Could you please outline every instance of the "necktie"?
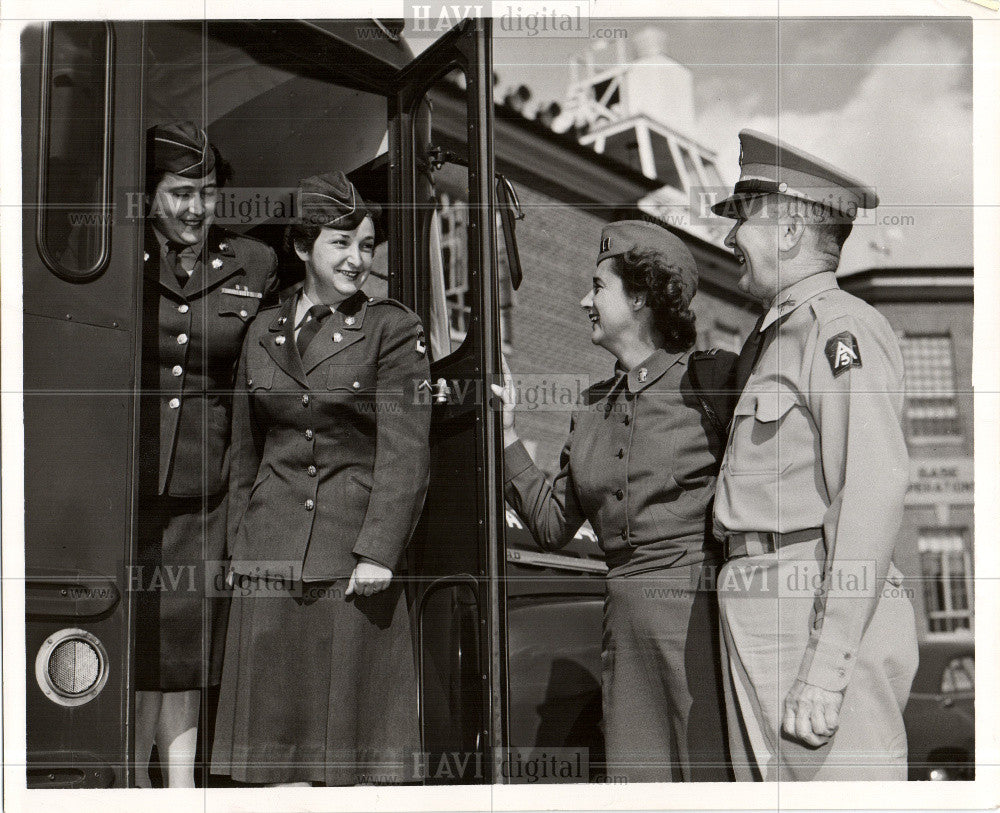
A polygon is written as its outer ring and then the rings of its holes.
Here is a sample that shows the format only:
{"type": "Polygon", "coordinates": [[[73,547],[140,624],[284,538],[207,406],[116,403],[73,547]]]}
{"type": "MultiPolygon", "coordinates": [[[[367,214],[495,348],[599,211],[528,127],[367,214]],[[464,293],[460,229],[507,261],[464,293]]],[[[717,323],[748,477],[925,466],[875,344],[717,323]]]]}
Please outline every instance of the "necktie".
{"type": "Polygon", "coordinates": [[[760,331],[764,318],[764,314],[758,320],[750,334],[747,338],[742,348],[736,364],[734,387],[737,397],[744,388],[759,358],[766,340],[777,322],[772,322],[764,332],[760,331]]]}
{"type": "Polygon", "coordinates": [[[306,321],[300,328],[296,342],[300,357],[304,358],[306,350],[313,339],[318,333],[324,319],[331,315],[332,312],[328,306],[324,305],[314,305],[309,308],[306,321]]]}
{"type": "Polygon", "coordinates": [[[183,245],[167,241],[166,246],[167,250],[164,259],[165,267],[171,271],[175,276],[180,286],[183,287],[188,280],[189,276],[179,259],[179,253],[184,247],[183,245]]]}

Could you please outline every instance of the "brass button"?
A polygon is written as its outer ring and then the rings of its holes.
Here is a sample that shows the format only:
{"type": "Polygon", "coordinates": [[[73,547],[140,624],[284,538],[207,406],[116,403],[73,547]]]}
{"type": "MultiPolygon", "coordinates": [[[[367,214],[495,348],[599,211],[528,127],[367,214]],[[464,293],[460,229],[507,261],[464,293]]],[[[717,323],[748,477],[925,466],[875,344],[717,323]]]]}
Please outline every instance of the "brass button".
{"type": "Polygon", "coordinates": [[[306,429],[304,433],[306,439],[308,440],[312,440],[314,436],[314,433],[312,429],[306,429]]]}
{"type": "Polygon", "coordinates": [[[356,320],[354,316],[347,316],[344,321],[346,325],[350,326],[354,325],[356,320]]]}
{"type": "Polygon", "coordinates": [[[178,377],[182,375],[183,369],[181,365],[175,365],[171,371],[173,376],[178,377]]]}
{"type": "Polygon", "coordinates": [[[182,333],[177,336],[176,340],[179,345],[185,345],[188,341],[188,337],[186,333],[182,333]]]}
{"type": "Polygon", "coordinates": [[[615,491],[615,496],[619,501],[623,500],[624,496],[624,491],[620,488],[615,491]]]}
{"type": "Polygon", "coordinates": [[[188,312],[190,308],[188,304],[184,303],[178,305],[177,309],[179,313],[184,314],[188,312]]]}
{"type": "Polygon", "coordinates": [[[180,399],[175,397],[169,400],[168,404],[171,409],[175,409],[179,408],[180,404],[180,399]]]}
{"type": "Polygon", "coordinates": [[[240,310],[239,314],[241,318],[247,318],[248,314],[248,312],[244,309],[245,310],[240,310]]]}
{"type": "Polygon", "coordinates": [[[307,470],[308,474],[313,477],[317,476],[318,471],[316,465],[310,465],[307,470]]]}
{"type": "Polygon", "coordinates": [[[335,332],[333,335],[333,341],[337,343],[341,342],[343,338],[342,334],[339,332],[335,332]]]}
{"type": "Polygon", "coordinates": [[[307,406],[309,403],[310,399],[308,394],[303,394],[301,399],[303,406],[307,406]]]}
{"type": "Polygon", "coordinates": [[[314,501],[311,499],[307,499],[304,504],[307,511],[312,511],[315,505],[314,501]]]}
{"type": "Polygon", "coordinates": [[[278,345],[283,345],[285,342],[285,337],[282,335],[280,335],[275,338],[275,344],[278,345]]]}
{"type": "Polygon", "coordinates": [[[361,385],[359,381],[354,381],[352,385],[352,387],[356,390],[360,389],[361,385]]]}

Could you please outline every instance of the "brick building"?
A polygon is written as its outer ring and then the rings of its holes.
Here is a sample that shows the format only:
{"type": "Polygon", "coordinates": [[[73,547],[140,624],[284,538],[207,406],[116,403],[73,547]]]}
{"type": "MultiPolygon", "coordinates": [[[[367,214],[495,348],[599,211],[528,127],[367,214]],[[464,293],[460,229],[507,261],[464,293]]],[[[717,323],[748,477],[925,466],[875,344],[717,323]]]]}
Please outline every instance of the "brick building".
{"type": "MultiPolygon", "coordinates": [[[[501,282],[501,325],[505,354],[515,375],[539,382],[560,374],[594,382],[611,375],[614,359],[590,343],[590,326],[578,303],[589,287],[603,223],[627,217],[653,219],[681,236],[693,252],[700,271],[699,291],[692,306],[697,316],[698,346],[739,350],[760,311],[736,288],[739,272],[735,257],[720,242],[726,231],[724,222],[675,225],[677,212],[688,211],[693,189],[719,184],[713,156],[687,132],[667,127],[640,110],[612,119],[614,92],[628,90],[627,76],[616,86],[614,76],[581,74],[573,81],[598,87],[606,104],[591,110],[585,126],[556,133],[549,117],[528,117],[513,97],[495,105],[495,168],[514,183],[525,216],[515,231],[525,279],[516,293],[506,277],[501,282]]],[[[884,312],[899,336],[907,369],[906,431],[911,457],[911,481],[896,561],[909,580],[922,638],[972,635],[973,455],[972,369],[972,268],[877,268],[843,275],[841,286],[884,312]]],[[[440,187],[443,244],[448,247],[444,271],[453,338],[463,335],[463,178],[442,176],[440,187]]],[[[569,425],[568,409],[520,411],[517,427],[538,465],[554,474],[569,425]]],[[[457,150],[465,139],[464,99],[446,82],[434,91],[434,144],[457,150]]],[[[571,553],[592,561],[600,558],[592,534],[582,533],[571,553]]],[[[510,516],[508,543],[529,549],[534,547],[510,516]]]]}

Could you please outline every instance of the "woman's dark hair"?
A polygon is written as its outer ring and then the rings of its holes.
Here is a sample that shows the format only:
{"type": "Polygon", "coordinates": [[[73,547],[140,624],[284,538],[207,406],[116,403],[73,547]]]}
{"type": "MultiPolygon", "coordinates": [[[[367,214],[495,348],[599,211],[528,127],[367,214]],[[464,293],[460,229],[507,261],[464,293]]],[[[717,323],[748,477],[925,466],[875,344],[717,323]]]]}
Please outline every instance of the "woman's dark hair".
{"type": "MultiPolygon", "coordinates": [[[[147,196],[151,198],[155,193],[157,187],[166,174],[166,170],[157,170],[155,165],[151,140],[147,145],[146,156],[145,191],[147,196]]],[[[215,161],[216,187],[223,188],[233,178],[233,170],[231,164],[223,158],[220,152],[215,146],[211,145],[215,161]]]]}
{"type": "Polygon", "coordinates": [[[652,312],[654,326],[662,336],[665,350],[673,353],[682,352],[693,346],[696,339],[695,316],[688,306],[690,297],[685,293],[681,275],[662,253],[654,250],[632,250],[615,257],[612,266],[616,274],[621,278],[625,292],[630,296],[645,295],[646,304],[652,312]]]}
{"type": "Polygon", "coordinates": [[[294,254],[297,246],[302,247],[306,250],[310,249],[321,232],[323,227],[317,224],[300,221],[296,221],[287,227],[285,231],[285,250],[290,254],[294,254]]]}

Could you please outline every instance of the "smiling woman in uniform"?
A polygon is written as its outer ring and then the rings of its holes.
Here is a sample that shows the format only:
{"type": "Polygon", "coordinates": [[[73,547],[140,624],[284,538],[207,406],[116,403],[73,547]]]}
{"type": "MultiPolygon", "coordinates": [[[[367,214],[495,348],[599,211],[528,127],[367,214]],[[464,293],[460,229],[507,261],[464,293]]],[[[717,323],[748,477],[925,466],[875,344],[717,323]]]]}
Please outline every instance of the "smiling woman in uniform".
{"type": "MultiPolygon", "coordinates": [[[[616,358],[615,376],[590,388],[573,418],[557,476],[551,481],[536,467],[514,429],[515,391],[508,373],[508,387],[493,389],[504,401],[505,496],[545,550],[567,545],[586,519],[594,528],[608,565],[604,626],[602,688],[608,775],[623,776],[629,781],[724,781],[729,778],[722,721],[714,576],[718,552],[705,530],[724,438],[713,428],[693,384],[692,361],[696,322],[688,307],[697,287],[697,272],[692,255],[680,239],[652,223],[622,221],[605,225],[591,289],[580,303],[591,322],[591,340],[616,358]]],[[[732,353],[699,354],[718,389],[736,358],[732,353]]]]}
{"type": "Polygon", "coordinates": [[[417,405],[413,387],[429,377],[423,331],[417,315],[394,300],[368,297],[362,290],[373,263],[375,207],[365,203],[342,173],[329,173],[301,181],[298,193],[298,221],[290,230],[290,243],[305,266],[305,285],[278,309],[264,311],[250,328],[237,376],[230,492],[230,546],[235,594],[228,632],[212,769],[246,783],[339,785],[401,781],[419,746],[414,662],[409,619],[401,579],[393,578],[422,507],[429,477],[429,405],[417,405]]]}
{"type": "Polygon", "coordinates": [[[148,135],[146,179],[148,211],[144,256],[138,541],[131,582],[136,593],[136,784],[150,787],[149,760],[155,740],[166,786],[192,788],[201,690],[219,683],[227,601],[224,592],[206,596],[205,584],[212,584],[225,548],[228,443],[233,376],[248,324],[277,282],[275,252],[261,242],[219,229],[214,224],[218,189],[226,181],[227,167],[203,130],[188,121],[152,127],[148,135]]]}

